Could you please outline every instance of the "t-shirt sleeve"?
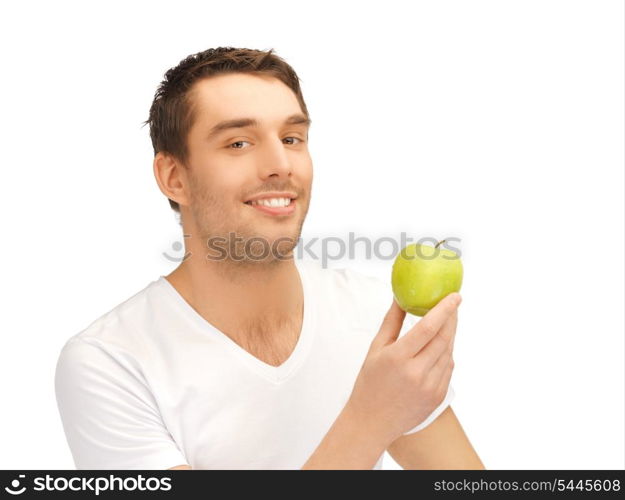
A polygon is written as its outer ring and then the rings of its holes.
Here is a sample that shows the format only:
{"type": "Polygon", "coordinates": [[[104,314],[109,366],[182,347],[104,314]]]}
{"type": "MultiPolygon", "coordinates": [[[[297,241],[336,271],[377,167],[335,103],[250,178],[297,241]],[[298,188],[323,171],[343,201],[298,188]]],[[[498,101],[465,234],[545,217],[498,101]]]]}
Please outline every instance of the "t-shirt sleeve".
{"type": "Polygon", "coordinates": [[[66,437],[77,469],[165,469],[188,463],[163,422],[155,400],[140,372],[128,357],[95,341],[72,338],[64,345],[58,358],[55,375],[55,390],[57,403],[66,437]]]}

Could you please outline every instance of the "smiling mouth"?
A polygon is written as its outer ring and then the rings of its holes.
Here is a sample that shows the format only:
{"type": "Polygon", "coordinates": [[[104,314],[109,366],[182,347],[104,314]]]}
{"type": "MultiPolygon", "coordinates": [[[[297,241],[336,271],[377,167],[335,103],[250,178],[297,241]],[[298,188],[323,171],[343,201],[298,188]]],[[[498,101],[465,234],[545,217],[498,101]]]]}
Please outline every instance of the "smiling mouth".
{"type": "Polygon", "coordinates": [[[255,200],[244,202],[256,212],[264,216],[276,217],[281,216],[290,216],[296,212],[296,198],[267,198],[265,199],[255,200]]]}
{"type": "Polygon", "coordinates": [[[276,208],[286,207],[290,206],[295,199],[293,198],[266,198],[268,199],[253,200],[244,202],[249,205],[254,206],[260,205],[265,207],[276,208]]]}

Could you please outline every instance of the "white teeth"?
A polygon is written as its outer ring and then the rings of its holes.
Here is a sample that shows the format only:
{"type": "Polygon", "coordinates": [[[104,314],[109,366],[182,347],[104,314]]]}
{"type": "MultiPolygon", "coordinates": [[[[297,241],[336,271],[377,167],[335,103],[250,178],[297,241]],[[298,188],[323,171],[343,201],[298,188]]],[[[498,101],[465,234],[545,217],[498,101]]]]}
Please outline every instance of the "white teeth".
{"type": "Polygon", "coordinates": [[[251,201],[252,205],[261,205],[271,207],[285,207],[290,205],[291,199],[289,198],[272,198],[268,199],[264,199],[251,201]]]}

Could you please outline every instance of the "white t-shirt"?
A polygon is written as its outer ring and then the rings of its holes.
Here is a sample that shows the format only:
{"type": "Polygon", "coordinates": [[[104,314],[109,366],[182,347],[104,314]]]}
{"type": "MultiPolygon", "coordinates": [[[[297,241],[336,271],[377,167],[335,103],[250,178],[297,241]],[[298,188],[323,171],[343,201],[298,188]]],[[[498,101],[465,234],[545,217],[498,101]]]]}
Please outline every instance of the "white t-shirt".
{"type": "MultiPolygon", "coordinates": [[[[77,469],[165,469],[188,463],[194,469],[298,469],[307,461],[344,407],[371,343],[393,298],[390,283],[347,269],[322,269],[316,261],[294,260],[303,284],[304,310],[302,331],[293,353],[278,368],[261,362],[200,316],[165,278],[162,276],[67,340],[60,353],[55,374],[56,397],[66,437],[77,469]]],[[[449,405],[455,394],[450,384],[445,400],[426,420],[406,434],[425,428],[449,405]]],[[[401,336],[419,319],[407,314],[401,336]]],[[[381,469],[382,456],[373,468],[381,469]]]]}

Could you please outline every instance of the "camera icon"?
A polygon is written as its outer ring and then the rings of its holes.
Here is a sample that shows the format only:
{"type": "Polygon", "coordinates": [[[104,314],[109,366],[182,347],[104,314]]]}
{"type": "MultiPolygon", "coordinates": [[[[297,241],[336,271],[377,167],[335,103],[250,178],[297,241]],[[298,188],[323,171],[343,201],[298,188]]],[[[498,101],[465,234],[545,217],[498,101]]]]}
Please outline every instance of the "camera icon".
{"type": "MultiPolygon", "coordinates": [[[[15,479],[11,481],[11,487],[5,487],[5,491],[10,494],[13,495],[19,495],[23,493],[26,489],[26,487],[22,487],[21,489],[17,490],[18,487],[19,489],[20,483],[19,479],[15,479]]],[[[17,477],[21,478],[25,478],[25,474],[21,474],[17,477]]]]}
{"type": "MultiPolygon", "coordinates": [[[[181,262],[185,260],[192,255],[192,252],[188,252],[182,257],[169,256],[166,252],[162,252],[162,255],[168,260],[172,262],[181,262]]],[[[179,252],[183,247],[182,243],[179,241],[174,241],[171,246],[175,252],[179,252]]],[[[184,234],[184,238],[190,237],[190,234],[184,234]]]]}

